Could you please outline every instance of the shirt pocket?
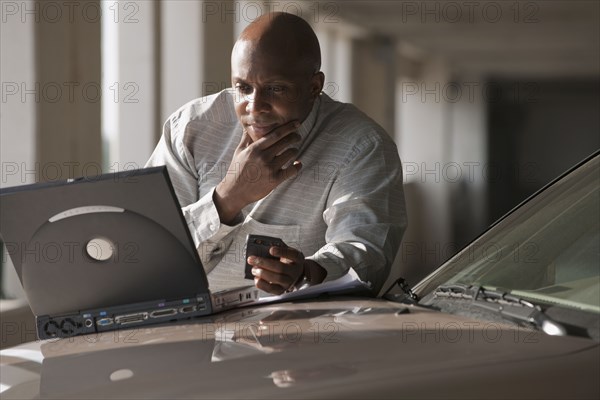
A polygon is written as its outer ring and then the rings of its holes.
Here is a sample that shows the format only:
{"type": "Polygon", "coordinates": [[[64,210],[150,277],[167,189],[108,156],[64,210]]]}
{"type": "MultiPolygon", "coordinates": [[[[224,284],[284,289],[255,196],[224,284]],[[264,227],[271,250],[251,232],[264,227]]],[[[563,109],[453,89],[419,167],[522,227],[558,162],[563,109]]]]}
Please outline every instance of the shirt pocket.
{"type": "Polygon", "coordinates": [[[237,240],[241,240],[245,245],[246,238],[248,234],[252,234],[275,237],[281,239],[287,246],[301,250],[299,241],[300,231],[300,225],[280,225],[266,224],[258,221],[248,215],[243,223],[239,232],[237,240]]]}

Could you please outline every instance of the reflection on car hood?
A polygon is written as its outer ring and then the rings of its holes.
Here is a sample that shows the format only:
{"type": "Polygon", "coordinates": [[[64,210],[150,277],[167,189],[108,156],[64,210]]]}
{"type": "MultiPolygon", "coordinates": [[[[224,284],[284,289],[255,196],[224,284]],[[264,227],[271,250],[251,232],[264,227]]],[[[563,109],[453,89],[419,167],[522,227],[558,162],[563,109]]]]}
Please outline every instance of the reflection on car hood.
{"type": "Polygon", "coordinates": [[[553,398],[598,397],[600,393],[597,377],[600,373],[600,351],[597,341],[573,337],[553,337],[523,328],[469,319],[422,308],[369,299],[337,299],[339,300],[281,304],[235,310],[208,318],[192,320],[182,323],[28,344],[1,351],[0,380],[2,398],[254,398],[357,398],[442,397],[553,398]]]}

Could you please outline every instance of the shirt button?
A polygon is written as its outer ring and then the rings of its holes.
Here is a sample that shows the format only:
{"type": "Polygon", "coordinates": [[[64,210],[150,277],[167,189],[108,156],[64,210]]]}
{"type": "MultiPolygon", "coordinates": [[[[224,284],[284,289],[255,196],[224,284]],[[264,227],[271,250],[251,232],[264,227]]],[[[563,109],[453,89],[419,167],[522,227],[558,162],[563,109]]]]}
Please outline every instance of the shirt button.
{"type": "Polygon", "coordinates": [[[209,226],[209,228],[212,232],[216,231],[216,227],[214,223],[213,225],[212,222],[209,226]]]}

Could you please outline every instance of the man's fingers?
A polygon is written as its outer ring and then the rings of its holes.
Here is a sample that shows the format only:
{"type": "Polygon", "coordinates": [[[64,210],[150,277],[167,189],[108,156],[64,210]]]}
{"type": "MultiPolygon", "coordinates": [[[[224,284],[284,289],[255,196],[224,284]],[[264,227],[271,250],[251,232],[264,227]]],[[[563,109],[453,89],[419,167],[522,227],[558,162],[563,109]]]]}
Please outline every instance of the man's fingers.
{"type": "Polygon", "coordinates": [[[278,259],[265,258],[252,256],[248,257],[248,262],[253,266],[252,273],[255,278],[255,286],[260,289],[275,294],[280,294],[288,290],[298,279],[304,269],[304,255],[297,249],[285,246],[284,247],[272,246],[269,250],[270,254],[278,259]]]}
{"type": "Polygon", "coordinates": [[[270,279],[268,280],[271,282],[276,282],[282,279],[287,279],[285,278],[276,278],[278,275],[291,277],[293,275],[288,265],[284,265],[279,259],[256,257],[248,257],[248,262],[256,269],[263,271],[269,274],[270,279]]]}
{"type": "Polygon", "coordinates": [[[286,180],[294,178],[298,175],[302,167],[302,163],[299,161],[295,161],[292,165],[284,169],[281,169],[275,172],[274,175],[275,180],[279,183],[283,182],[286,180]]]}
{"type": "Polygon", "coordinates": [[[293,277],[283,274],[276,273],[260,267],[253,267],[252,272],[255,278],[255,285],[262,290],[272,293],[279,294],[284,292],[290,288],[294,282],[293,277]]]}
{"type": "Polygon", "coordinates": [[[269,253],[275,257],[284,258],[292,261],[293,262],[300,262],[304,260],[304,255],[298,250],[291,247],[283,247],[273,246],[269,249],[269,253]]]}
{"type": "Polygon", "coordinates": [[[267,281],[257,278],[255,278],[254,283],[255,283],[255,287],[266,292],[276,295],[278,295],[282,294],[286,292],[287,288],[283,288],[282,286],[270,283],[267,281]]]}
{"type": "Polygon", "coordinates": [[[263,151],[268,153],[273,157],[277,156],[285,150],[289,148],[297,147],[301,140],[301,136],[294,132],[284,137],[263,151]]]}
{"type": "Polygon", "coordinates": [[[269,148],[282,139],[293,133],[297,130],[300,125],[297,121],[291,121],[275,129],[263,137],[259,139],[254,144],[261,149],[265,149],[269,148]]]}
{"type": "Polygon", "coordinates": [[[267,269],[258,267],[254,267],[252,270],[252,274],[257,278],[259,278],[268,282],[271,284],[276,284],[281,286],[286,287],[290,285],[291,277],[281,274],[276,273],[267,269]]]}
{"type": "Polygon", "coordinates": [[[243,130],[242,136],[239,144],[237,150],[242,150],[249,146],[252,142],[252,140],[247,131],[245,130],[243,130]]]}
{"type": "Polygon", "coordinates": [[[280,170],[284,165],[288,163],[292,160],[294,160],[299,153],[298,149],[293,148],[285,151],[273,159],[272,167],[276,171],[280,170]]]}

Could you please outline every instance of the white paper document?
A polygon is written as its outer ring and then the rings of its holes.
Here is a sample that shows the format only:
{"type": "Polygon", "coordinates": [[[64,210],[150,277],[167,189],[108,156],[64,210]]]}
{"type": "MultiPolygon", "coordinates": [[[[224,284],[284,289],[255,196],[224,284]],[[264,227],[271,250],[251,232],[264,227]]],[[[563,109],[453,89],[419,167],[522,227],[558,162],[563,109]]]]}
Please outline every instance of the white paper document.
{"type": "Polygon", "coordinates": [[[347,274],[337,279],[319,284],[300,290],[276,296],[270,296],[262,297],[253,303],[265,303],[283,300],[292,300],[302,298],[309,298],[316,297],[325,293],[335,294],[333,293],[352,292],[370,289],[370,283],[362,281],[355,272],[351,269],[347,274]]]}

